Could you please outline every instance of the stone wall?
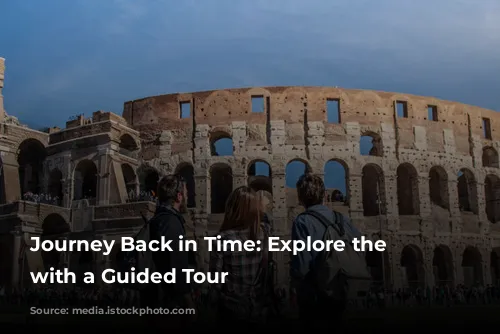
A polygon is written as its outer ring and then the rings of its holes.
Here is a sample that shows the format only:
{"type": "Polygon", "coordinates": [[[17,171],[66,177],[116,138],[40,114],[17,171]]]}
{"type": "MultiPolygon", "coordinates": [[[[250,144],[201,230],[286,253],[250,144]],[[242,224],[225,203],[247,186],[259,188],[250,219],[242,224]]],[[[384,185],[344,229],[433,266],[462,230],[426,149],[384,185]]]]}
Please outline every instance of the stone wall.
{"type": "MultiPolygon", "coordinates": [[[[248,184],[269,197],[275,235],[289,238],[294,217],[304,209],[298,203],[295,190],[286,185],[287,166],[298,161],[308,170],[323,177],[326,165],[334,161],[344,167],[346,191],[342,200],[333,200],[335,189],[327,189],[331,197],[328,206],[347,215],[359,229],[371,239],[384,239],[389,247],[383,257],[386,284],[397,287],[412,285],[412,279],[427,285],[438,284],[436,254],[443,254],[450,272],[447,279],[456,284],[469,280],[471,269],[475,280],[490,283],[493,279],[490,262],[493,253],[500,245],[499,204],[500,175],[498,156],[499,135],[494,131],[500,119],[496,112],[454,102],[404,94],[316,87],[267,87],[166,95],[125,102],[123,116],[98,111],[90,118],[79,116],[67,123],[66,129],[52,129],[49,134],[10,124],[1,123],[1,148],[4,186],[2,200],[8,226],[20,233],[39,233],[49,213],[58,213],[74,233],[87,231],[97,238],[117,238],[121,235],[133,233],[141,224],[140,211],[150,216],[155,209],[152,203],[127,203],[130,190],[154,190],[157,178],[177,171],[187,179],[190,194],[188,222],[188,236],[197,239],[217,232],[223,217],[224,202],[231,189],[248,184]],[[57,180],[64,198],[60,210],[19,201],[21,193],[19,162],[26,143],[45,154],[39,189],[50,190],[57,180]],[[228,140],[233,148],[231,154],[215,155],[214,143],[220,140],[228,140]],[[82,196],[84,174],[94,176],[92,198],[82,196]],[[370,137],[373,147],[369,154],[361,154],[361,139],[370,137]],[[269,176],[255,175],[253,166],[257,163],[268,165],[269,176]],[[40,227],[32,231],[22,230],[26,221],[40,227]]],[[[277,253],[280,284],[287,284],[288,260],[286,253],[277,253]]],[[[208,252],[201,251],[199,256],[208,262],[208,252]]]]}
{"type": "MultiPolygon", "coordinates": [[[[433,256],[438,246],[445,245],[453,257],[455,282],[464,281],[461,266],[464,250],[471,246],[480,255],[482,281],[490,282],[490,257],[492,248],[500,236],[497,196],[499,135],[495,132],[500,116],[493,111],[454,102],[405,94],[317,87],[270,87],[266,88],[236,89],[150,97],[125,103],[123,116],[135,130],[140,131],[143,143],[142,162],[156,169],[160,175],[177,171],[187,165],[194,167],[196,213],[210,220],[221,220],[211,209],[213,180],[224,165],[231,176],[232,188],[247,184],[249,168],[256,160],[270,165],[275,231],[278,235],[289,236],[292,219],[300,210],[293,190],[286,189],[285,174],[288,163],[297,160],[304,162],[312,172],[323,176],[328,161],[339,161],[345,168],[348,201],[346,211],[354,223],[371,238],[384,238],[389,244],[388,257],[393,284],[404,285],[404,270],[400,260],[406,250],[411,249],[425,271],[425,277],[418,277],[429,284],[433,283],[433,256]],[[214,156],[211,151],[212,142],[221,138],[232,138],[233,154],[229,156],[214,156]],[[378,149],[370,155],[360,155],[360,138],[369,135],[378,149]],[[327,107],[332,100],[338,102],[337,122],[329,122],[331,112],[327,107]],[[251,102],[259,97],[263,103],[262,112],[255,112],[251,102]],[[369,212],[370,202],[382,201],[379,212],[369,212]],[[188,103],[189,116],[182,112],[183,106],[188,103]],[[374,187],[373,178],[378,180],[379,192],[374,187]],[[485,162],[486,150],[493,158],[485,162]],[[485,126],[490,129],[485,135],[485,126]]],[[[200,226],[216,229],[217,225],[207,221],[200,226]]]]}

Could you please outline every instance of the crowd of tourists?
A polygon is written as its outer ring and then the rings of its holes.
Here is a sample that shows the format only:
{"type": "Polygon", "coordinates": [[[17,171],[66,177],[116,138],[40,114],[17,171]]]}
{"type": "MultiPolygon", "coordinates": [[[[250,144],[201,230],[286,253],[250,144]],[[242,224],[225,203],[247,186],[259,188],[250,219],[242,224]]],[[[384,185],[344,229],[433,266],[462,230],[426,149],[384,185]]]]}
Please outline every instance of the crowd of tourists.
{"type": "Polygon", "coordinates": [[[144,201],[155,202],[157,201],[157,198],[154,191],[141,191],[137,193],[137,192],[133,190],[129,190],[127,202],[140,202],[144,201]]]}
{"type": "Polygon", "coordinates": [[[27,192],[22,195],[22,200],[35,203],[40,203],[44,204],[55,205],[57,206],[61,204],[61,198],[57,196],[53,196],[50,194],[41,193],[39,194],[31,192],[27,192]]]}

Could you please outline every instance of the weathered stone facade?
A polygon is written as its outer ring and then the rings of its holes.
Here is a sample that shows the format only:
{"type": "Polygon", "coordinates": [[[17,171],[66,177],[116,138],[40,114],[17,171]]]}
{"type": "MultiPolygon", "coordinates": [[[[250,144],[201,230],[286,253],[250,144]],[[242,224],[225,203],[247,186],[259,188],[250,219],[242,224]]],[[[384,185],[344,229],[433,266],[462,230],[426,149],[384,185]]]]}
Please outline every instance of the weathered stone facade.
{"type": "MultiPolygon", "coordinates": [[[[275,234],[288,238],[294,216],[300,211],[294,188],[287,188],[285,183],[287,164],[299,160],[315,173],[323,176],[327,162],[338,161],[346,170],[346,201],[330,201],[329,205],[349,216],[357,227],[372,239],[384,239],[389,247],[384,256],[369,253],[368,258],[376,277],[395,287],[442,284],[494,283],[499,276],[500,236],[498,190],[500,173],[498,159],[500,135],[495,132],[500,116],[493,111],[453,102],[405,94],[317,87],[266,87],[164,95],[125,102],[123,116],[98,111],[89,119],[80,116],[66,124],[66,129],[51,128],[44,133],[3,122],[1,142],[3,186],[0,229],[2,244],[2,266],[9,269],[9,275],[0,278],[11,284],[28,283],[29,277],[22,272],[42,267],[45,260],[30,259],[22,246],[33,233],[56,237],[87,238],[117,238],[134,233],[142,225],[141,212],[150,217],[154,211],[154,203],[136,197],[140,190],[149,191],[154,189],[159,176],[175,172],[181,173],[187,180],[190,193],[188,223],[190,237],[199,238],[216,232],[222,219],[223,204],[229,192],[239,186],[247,184],[269,196],[275,234]],[[49,193],[58,198],[57,204],[38,204],[19,200],[26,191],[49,193]],[[232,143],[232,153],[217,156],[214,143],[222,138],[232,143]],[[371,137],[373,148],[367,155],[360,154],[361,137],[371,137]],[[255,162],[268,166],[268,175],[258,175],[253,167],[255,162]],[[255,110],[258,101],[262,109],[255,110]]],[[[57,265],[89,264],[95,270],[114,261],[112,256],[105,258],[99,255],[69,254],[60,256],[57,265]]],[[[277,253],[279,284],[286,284],[288,258],[286,253],[277,253]]],[[[205,268],[208,254],[202,251],[198,255],[205,268]]]]}

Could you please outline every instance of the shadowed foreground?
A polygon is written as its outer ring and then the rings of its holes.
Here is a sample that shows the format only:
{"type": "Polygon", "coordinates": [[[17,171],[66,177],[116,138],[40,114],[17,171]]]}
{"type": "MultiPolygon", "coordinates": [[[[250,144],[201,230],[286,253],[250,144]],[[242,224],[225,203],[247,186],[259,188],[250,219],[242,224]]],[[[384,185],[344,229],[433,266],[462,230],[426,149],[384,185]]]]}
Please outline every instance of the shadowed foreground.
{"type": "MultiPolygon", "coordinates": [[[[495,305],[481,306],[457,306],[452,308],[442,307],[424,307],[362,310],[350,311],[346,317],[348,332],[358,332],[369,333],[395,329],[406,331],[419,330],[454,329],[464,329],[464,326],[480,329],[484,326],[499,323],[500,306],[495,305]]],[[[11,325],[17,329],[21,327],[35,327],[39,329],[53,329],[59,325],[84,331],[105,327],[116,330],[139,328],[145,329],[153,326],[149,317],[114,315],[81,315],[61,316],[51,315],[31,316],[18,313],[14,314],[1,313],[0,318],[0,324],[2,328],[11,325]]],[[[293,318],[279,320],[267,326],[268,330],[280,330],[289,332],[300,332],[300,328],[297,320],[293,318]]],[[[212,329],[214,325],[211,319],[200,317],[199,321],[193,330],[198,331],[206,331],[212,329]]],[[[160,321],[164,323],[165,329],[168,329],[169,315],[163,315],[160,321]]],[[[245,329],[239,328],[238,333],[245,329]]]]}

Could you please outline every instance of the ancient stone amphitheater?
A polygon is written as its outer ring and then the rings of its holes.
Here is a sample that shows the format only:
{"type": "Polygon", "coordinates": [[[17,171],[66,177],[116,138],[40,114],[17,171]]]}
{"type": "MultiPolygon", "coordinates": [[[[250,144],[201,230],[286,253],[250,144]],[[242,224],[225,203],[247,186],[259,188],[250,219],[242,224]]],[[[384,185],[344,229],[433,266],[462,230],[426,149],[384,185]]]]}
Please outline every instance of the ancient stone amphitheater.
{"type": "MultiPolygon", "coordinates": [[[[68,267],[75,271],[101,270],[104,266],[115,266],[116,253],[106,257],[96,253],[39,254],[26,251],[31,235],[42,235],[47,238],[114,239],[133,234],[142,224],[141,213],[151,216],[155,208],[154,198],[150,195],[161,175],[179,171],[188,181],[190,211],[187,218],[190,238],[198,238],[216,232],[222,218],[224,202],[232,188],[247,184],[268,196],[276,235],[289,236],[292,219],[300,210],[294,190],[286,180],[290,164],[296,176],[306,168],[324,177],[330,164],[340,165],[345,178],[344,187],[329,187],[328,205],[350,216],[358,227],[373,240],[383,238],[389,246],[385,253],[368,253],[367,258],[375,279],[394,287],[497,283],[499,278],[500,218],[498,195],[500,176],[498,150],[500,135],[496,132],[500,119],[496,112],[454,102],[405,94],[320,87],[266,87],[163,95],[125,102],[122,116],[97,110],[89,119],[80,115],[68,121],[65,129],[51,128],[40,131],[27,128],[5,113],[0,93],[1,140],[0,285],[30,285],[29,273],[50,266],[68,267]],[[216,149],[218,141],[226,141],[226,152],[216,149]],[[363,141],[368,141],[369,149],[363,148],[363,141]]],[[[279,284],[287,284],[287,254],[277,252],[279,284]]],[[[207,252],[199,251],[199,263],[206,268],[207,252]]],[[[3,85],[4,60],[0,64],[0,89],[3,85]]]]}

